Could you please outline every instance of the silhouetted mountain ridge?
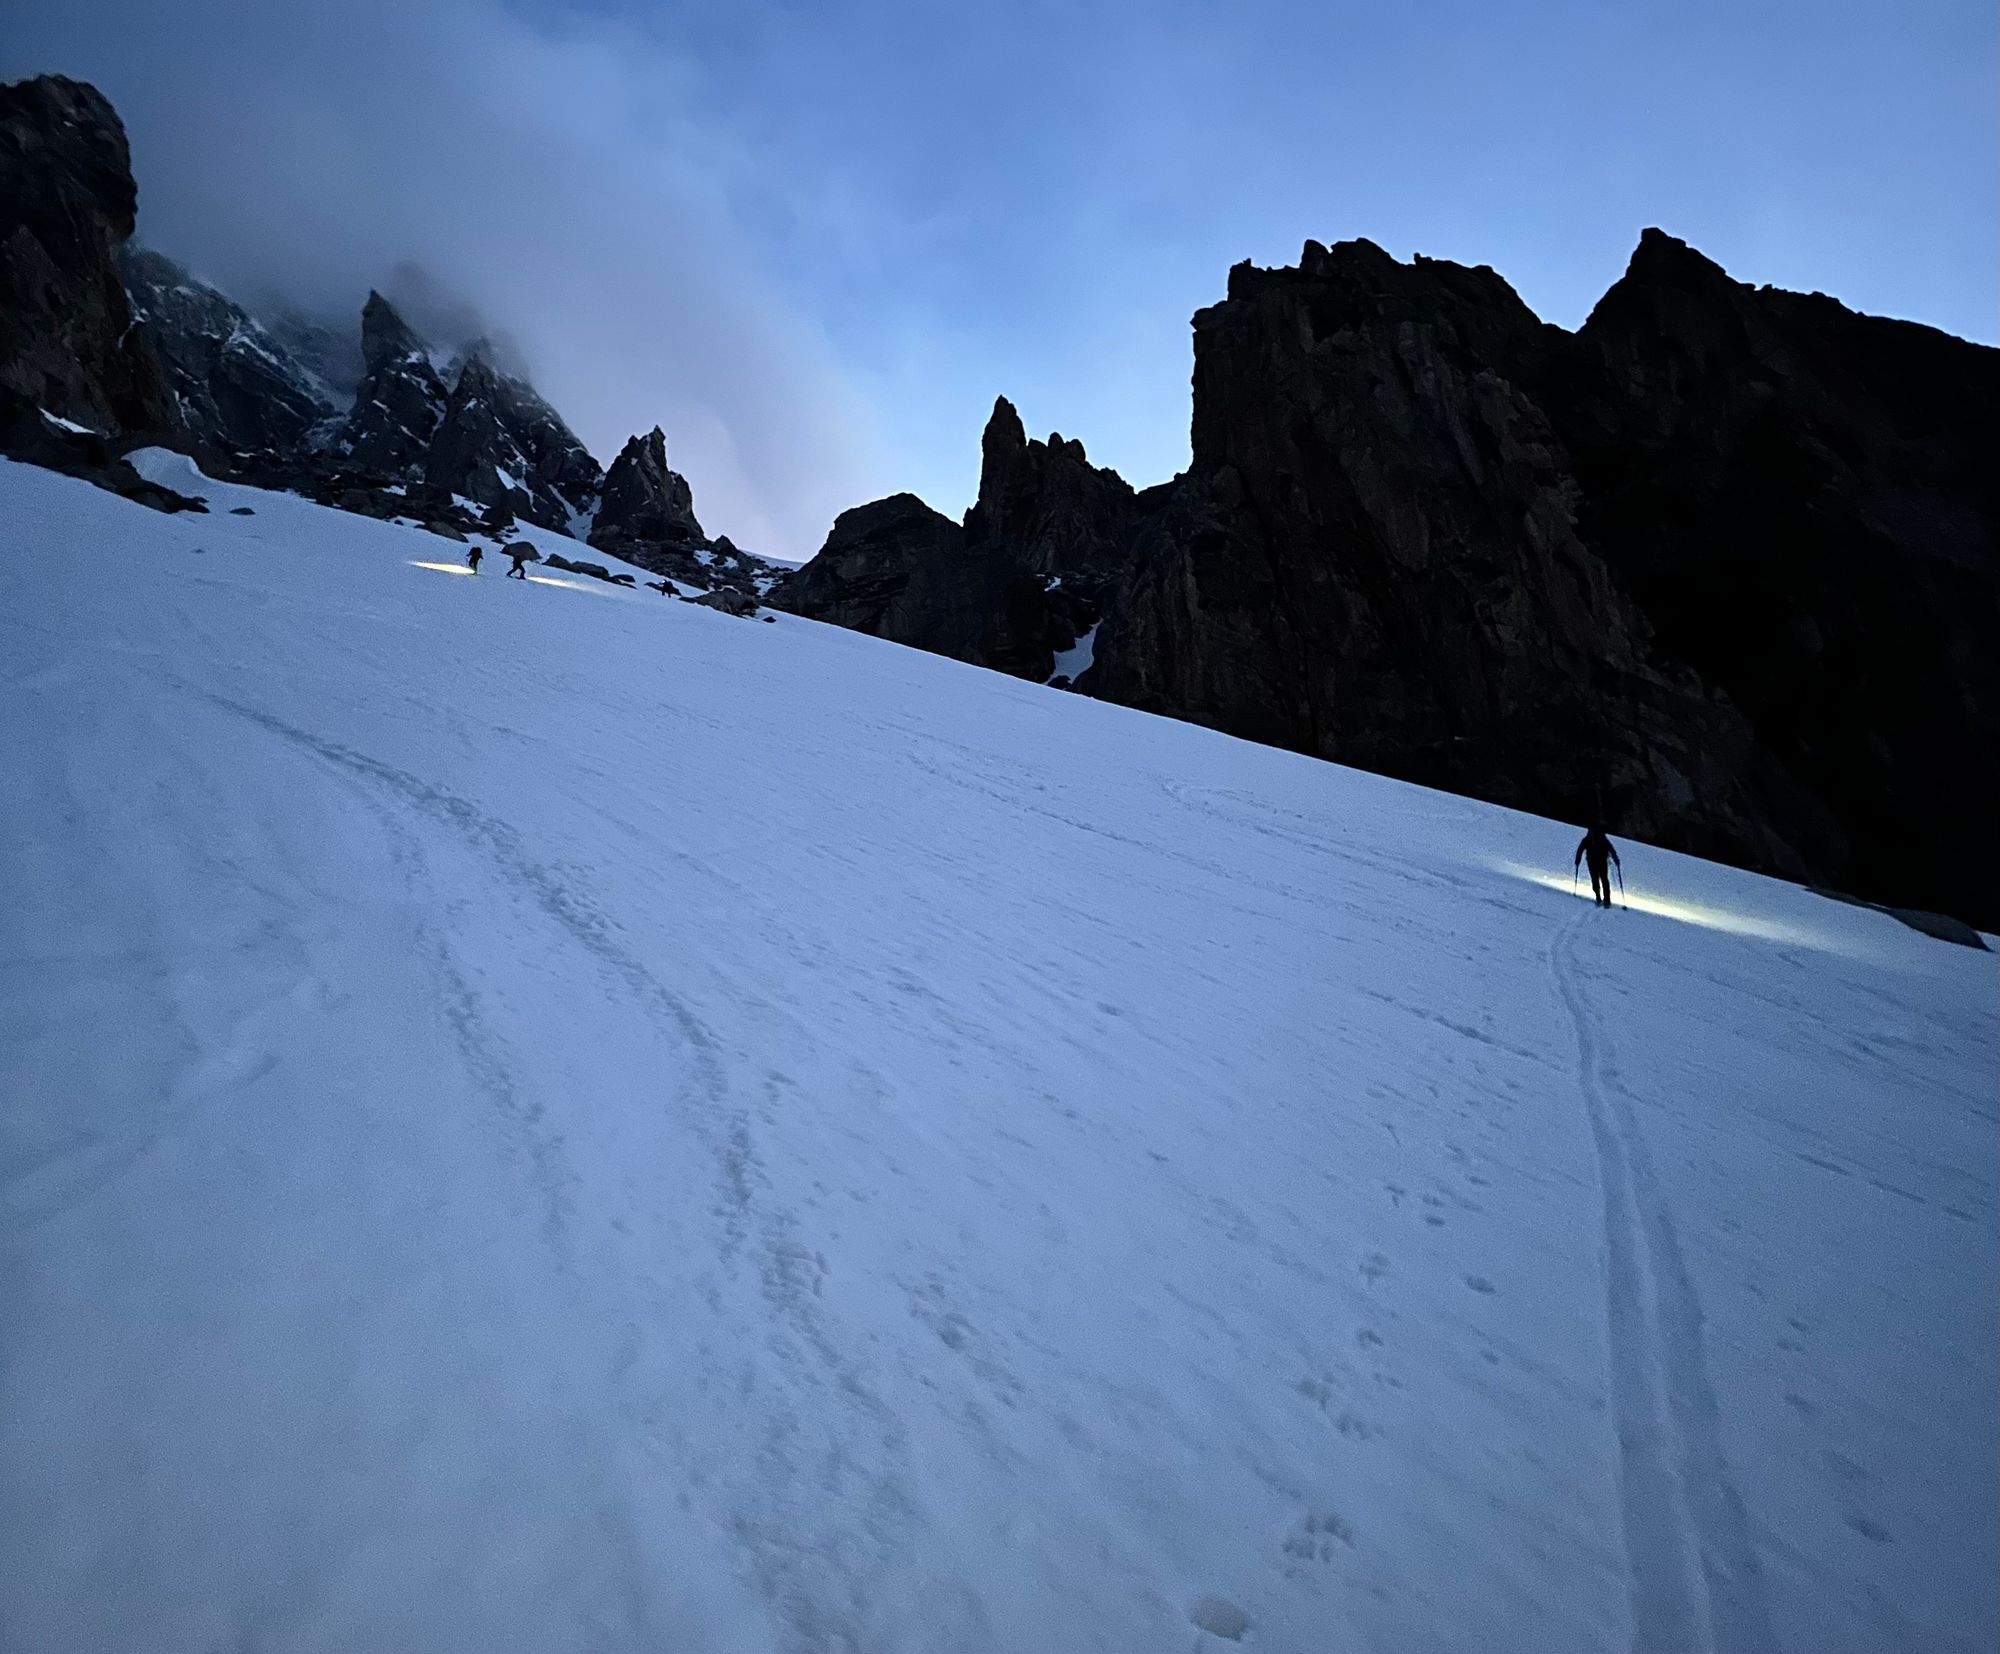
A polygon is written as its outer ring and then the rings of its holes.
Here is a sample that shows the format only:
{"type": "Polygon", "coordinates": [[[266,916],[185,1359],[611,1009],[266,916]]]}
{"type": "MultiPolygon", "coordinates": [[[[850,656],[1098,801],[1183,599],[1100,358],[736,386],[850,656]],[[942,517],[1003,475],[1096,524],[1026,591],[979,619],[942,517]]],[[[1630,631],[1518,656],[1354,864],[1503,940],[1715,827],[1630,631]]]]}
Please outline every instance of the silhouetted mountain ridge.
{"type": "Polygon", "coordinates": [[[1047,678],[1055,650],[1096,624],[1084,692],[1434,786],[1573,820],[1603,805],[1616,830],[1782,875],[2000,924],[2000,881],[1982,852],[1994,801],[1989,755],[2000,748],[2000,506],[1989,455],[2000,450],[2000,353],[1914,324],[1858,315],[1828,297],[1745,287],[1682,241],[1649,229],[1624,275],[1575,334],[1541,322],[1496,271],[1422,258],[1403,264],[1370,242],[1306,243],[1297,267],[1232,269],[1224,301],[1195,314],[1191,466],[1179,479],[1136,494],[1071,442],[1026,443],[1004,398],[987,428],[980,494],[958,543],[923,525],[911,544],[841,535],[773,597],[778,604],[1034,678],[1047,678]],[[983,620],[962,594],[995,589],[995,575],[1061,577],[1038,616],[1048,650],[1023,651],[1017,588],[983,620]],[[883,601],[885,581],[923,589],[922,604],[883,601]]]}

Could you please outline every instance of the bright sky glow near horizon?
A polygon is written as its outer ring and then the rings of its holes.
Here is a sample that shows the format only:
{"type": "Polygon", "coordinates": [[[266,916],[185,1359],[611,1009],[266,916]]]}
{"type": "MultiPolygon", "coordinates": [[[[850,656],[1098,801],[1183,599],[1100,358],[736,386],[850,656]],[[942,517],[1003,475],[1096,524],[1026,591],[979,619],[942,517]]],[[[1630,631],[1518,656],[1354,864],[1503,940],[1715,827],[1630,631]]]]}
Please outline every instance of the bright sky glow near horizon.
{"type": "Polygon", "coordinates": [[[13,0],[0,46],[0,76],[59,71],[99,83],[127,120],[141,187],[141,237],[246,298],[271,289],[344,314],[401,259],[416,259],[522,344],[539,385],[602,459],[658,421],[708,527],[760,552],[807,557],[840,509],[906,488],[957,514],[976,488],[979,432],[996,393],[1012,397],[1035,435],[1058,429],[1143,486],[1186,462],[1190,313],[1220,297],[1231,262],[1291,263],[1304,239],[1372,238],[1390,250],[1493,265],[1545,319],[1577,326],[1651,224],[1691,241],[1742,280],[1830,292],[1853,306],[1992,342],[2000,264],[1996,10],[1987,0],[1722,3],[1366,6],[1287,0],[1037,0],[1001,8],[862,0],[823,5],[640,0],[343,0],[307,9],[222,0],[13,0]]]}

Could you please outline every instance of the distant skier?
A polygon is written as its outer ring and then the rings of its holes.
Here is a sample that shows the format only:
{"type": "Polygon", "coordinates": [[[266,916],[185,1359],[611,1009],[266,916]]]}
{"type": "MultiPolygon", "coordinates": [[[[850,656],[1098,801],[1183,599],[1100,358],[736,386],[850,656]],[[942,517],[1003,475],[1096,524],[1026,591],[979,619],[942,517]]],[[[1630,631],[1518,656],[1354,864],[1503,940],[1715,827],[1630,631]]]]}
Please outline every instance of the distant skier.
{"type": "Polygon", "coordinates": [[[1617,850],[1599,824],[1593,822],[1577,847],[1573,861],[1573,872],[1577,864],[1587,862],[1592,882],[1593,898],[1597,904],[1607,908],[1612,905],[1610,869],[1614,864],[1618,867],[1620,883],[1622,887],[1622,865],[1617,850]]]}
{"type": "Polygon", "coordinates": [[[470,547],[468,554],[468,563],[471,570],[474,574],[478,573],[483,554],[483,548],[475,541],[470,547]]]}
{"type": "Polygon", "coordinates": [[[530,559],[535,559],[537,555],[532,546],[523,544],[507,548],[513,563],[506,577],[526,580],[525,565],[530,559]]]}

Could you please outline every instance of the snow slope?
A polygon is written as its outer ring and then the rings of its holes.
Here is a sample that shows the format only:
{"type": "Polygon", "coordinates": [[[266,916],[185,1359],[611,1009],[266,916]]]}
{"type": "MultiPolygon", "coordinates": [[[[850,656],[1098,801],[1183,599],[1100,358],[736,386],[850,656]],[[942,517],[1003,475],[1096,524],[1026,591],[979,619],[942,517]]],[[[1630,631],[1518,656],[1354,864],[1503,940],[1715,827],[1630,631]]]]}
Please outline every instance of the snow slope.
{"type": "Polygon", "coordinates": [[[11,1650],[1142,1650],[1431,1651],[1992,1649],[1996,1622],[1996,963],[1784,885],[1628,845],[1633,909],[1602,914],[1567,891],[1575,830],[1270,751],[790,618],[764,626],[635,592],[454,575],[449,541],[199,479],[156,455],[152,472],[210,497],[213,515],[163,517],[69,479],[1,463],[0,844],[0,1645],[11,1650]]]}

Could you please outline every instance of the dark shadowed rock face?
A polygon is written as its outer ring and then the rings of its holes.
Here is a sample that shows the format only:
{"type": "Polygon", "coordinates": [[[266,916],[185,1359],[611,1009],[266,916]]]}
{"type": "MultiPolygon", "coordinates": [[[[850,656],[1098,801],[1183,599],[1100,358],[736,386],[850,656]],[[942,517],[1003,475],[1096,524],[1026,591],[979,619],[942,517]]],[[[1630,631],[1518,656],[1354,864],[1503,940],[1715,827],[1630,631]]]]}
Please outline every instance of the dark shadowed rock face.
{"type": "Polygon", "coordinates": [[[424,343],[379,293],[371,291],[364,307],[362,321],[364,373],[353,408],[335,446],[336,455],[359,471],[396,480],[420,480],[450,397],[424,343]]]}
{"type": "Polygon", "coordinates": [[[1046,443],[1027,439],[1016,408],[1004,397],[998,398],[982,439],[982,469],[978,500],[966,517],[966,531],[975,545],[990,548],[1024,571],[1065,577],[1116,561],[1122,541],[1135,515],[1134,492],[1114,471],[1089,464],[1082,443],[1052,434],[1046,443]]]}
{"type": "Polygon", "coordinates": [[[524,381],[498,371],[485,351],[476,345],[462,364],[425,462],[425,478],[434,489],[466,497],[488,507],[503,507],[517,517],[563,533],[594,504],[604,477],[597,463],[551,407],[524,381]]]}
{"type": "Polygon", "coordinates": [[[1055,652],[1075,637],[1062,611],[1049,603],[1045,580],[1002,559],[969,554],[966,530],[907,493],[842,512],[819,554],[770,593],[770,606],[1040,681],[1051,675],[1055,652]]]}
{"type": "Polygon", "coordinates": [[[810,565],[787,586],[790,607],[988,665],[1008,582],[1030,570],[1103,607],[1086,692],[1443,788],[1574,820],[1603,803],[1614,831],[1883,899],[2000,925],[2000,872],[1985,851],[2000,741],[2000,353],[1907,324],[1856,316],[1828,298],[1748,289],[1672,238],[1649,231],[1626,274],[1575,336],[1541,323],[1495,272],[1421,259],[1405,266],[1367,242],[1307,246],[1296,269],[1234,269],[1225,301],[1196,315],[1192,465],[1182,478],[1136,495],[1060,439],[1030,444],[1004,400],[987,429],[980,501],[953,556],[938,555],[942,521],[912,502],[829,539],[844,576],[810,565]]]}
{"type": "Polygon", "coordinates": [[[1099,592],[1108,573],[1120,564],[1138,508],[1134,492],[1116,473],[1090,465],[1081,443],[1053,435],[1046,443],[1027,439],[1016,409],[1004,396],[997,400],[984,435],[980,493],[961,528],[906,493],[842,515],[821,554],[773,591],[772,605],[1039,681],[1048,681],[1058,654],[1099,620],[1099,592]]]}
{"type": "Polygon", "coordinates": [[[234,452],[267,449],[288,453],[301,448],[336,416],[332,401],[313,375],[238,304],[156,252],[126,247],[119,264],[141,330],[149,338],[167,376],[182,429],[196,441],[234,452]]]}
{"type": "Polygon", "coordinates": [[[1308,250],[1299,269],[1232,272],[1229,300],[1196,316],[1192,485],[1140,547],[1140,574],[1097,638],[1093,693],[1172,709],[1224,729],[1504,803],[1576,818],[1602,794],[1626,830],[1722,850],[1737,823],[1737,854],[1798,873],[1806,866],[1785,838],[1765,831],[1748,729],[1690,678],[1651,658],[1644,620],[1576,529],[1573,462],[1532,388],[1564,336],[1540,323],[1495,273],[1421,260],[1404,267],[1366,241],[1308,250]]]}
{"type": "Polygon", "coordinates": [[[726,535],[709,541],[694,513],[691,489],[686,479],[668,466],[664,433],[657,427],[628,441],[606,475],[589,537],[590,543],[675,582],[732,593],[749,606],[741,612],[752,613],[765,595],[793,572],[740,550],[726,535]]]}
{"type": "Polygon", "coordinates": [[[635,543],[651,542],[669,545],[684,542],[702,543],[705,537],[693,509],[691,488],[685,478],[668,467],[664,432],[657,425],[647,434],[630,438],[604,478],[601,502],[589,537],[592,544],[607,549],[635,543]]]}
{"type": "Polygon", "coordinates": [[[1653,231],[1578,334],[1574,359],[1547,391],[1574,452],[1582,502],[1578,525],[1632,592],[1654,629],[1657,648],[1727,695],[1753,727],[1759,750],[1840,823],[1843,841],[1811,867],[1817,879],[1903,906],[1944,910],[2000,924],[2000,877],[1987,846],[1997,799],[1992,755],[2000,749],[2000,352],[1912,324],[1856,314],[1827,297],[1744,287],[1685,244],[1653,231]]]}
{"type": "Polygon", "coordinates": [[[342,321],[315,319],[281,303],[260,315],[266,331],[292,360],[300,364],[340,407],[350,407],[365,371],[358,330],[342,321]]]}
{"type": "Polygon", "coordinates": [[[114,255],[134,229],[137,196],[124,130],[113,108],[94,88],[59,77],[43,77],[0,88],[0,401],[47,412],[107,435],[165,430],[172,422],[171,404],[158,363],[144,337],[136,333],[114,255]]]}

